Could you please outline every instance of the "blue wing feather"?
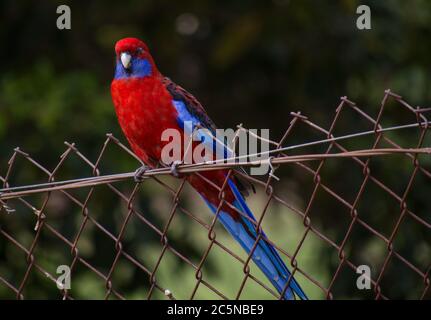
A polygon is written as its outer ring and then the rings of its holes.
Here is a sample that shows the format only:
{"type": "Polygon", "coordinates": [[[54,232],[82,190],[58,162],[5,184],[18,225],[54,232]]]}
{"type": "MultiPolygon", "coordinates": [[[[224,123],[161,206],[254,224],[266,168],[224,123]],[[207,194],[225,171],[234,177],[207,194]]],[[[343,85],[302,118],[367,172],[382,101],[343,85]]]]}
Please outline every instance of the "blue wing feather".
{"type": "Polygon", "coordinates": [[[169,80],[170,81],[167,87],[168,90],[172,96],[172,102],[177,112],[177,124],[189,135],[194,134],[197,140],[204,144],[206,152],[214,159],[214,155],[217,155],[217,159],[225,158],[225,159],[233,156],[233,151],[226,145],[225,141],[218,140],[216,134],[216,127],[207,115],[204,109],[195,98],[186,92],[186,91],[169,80]]]}

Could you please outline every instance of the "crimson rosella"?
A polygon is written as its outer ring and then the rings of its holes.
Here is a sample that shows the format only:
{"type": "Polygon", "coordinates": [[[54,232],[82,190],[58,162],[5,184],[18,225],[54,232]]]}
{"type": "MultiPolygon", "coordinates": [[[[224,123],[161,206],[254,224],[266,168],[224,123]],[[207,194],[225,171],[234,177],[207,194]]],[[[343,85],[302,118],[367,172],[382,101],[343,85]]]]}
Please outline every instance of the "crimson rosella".
{"type": "MultiPolygon", "coordinates": [[[[145,43],[135,38],[124,38],[115,44],[116,60],[115,75],[111,85],[111,93],[119,123],[133,151],[148,167],[153,168],[163,163],[162,154],[162,149],[168,142],[162,140],[162,133],[167,129],[176,129],[183,135],[186,122],[191,122],[193,127],[205,128],[212,132],[216,130],[215,124],[208,116],[200,103],[188,92],[160,73],[145,43]]],[[[218,219],[229,232],[248,254],[255,247],[251,258],[280,293],[284,292],[283,299],[308,299],[295,279],[291,277],[289,287],[285,288],[291,274],[274,247],[268,242],[264,233],[256,228],[254,216],[244,200],[245,188],[238,175],[234,173],[228,178],[224,194],[225,203],[219,208],[218,219]],[[259,232],[261,239],[254,246],[259,232]]],[[[213,213],[216,213],[220,202],[219,194],[228,174],[226,170],[215,170],[185,175],[188,182],[202,197],[213,213]]],[[[194,142],[192,148],[197,147],[194,142]]],[[[164,165],[173,165],[168,163],[164,165]]]]}

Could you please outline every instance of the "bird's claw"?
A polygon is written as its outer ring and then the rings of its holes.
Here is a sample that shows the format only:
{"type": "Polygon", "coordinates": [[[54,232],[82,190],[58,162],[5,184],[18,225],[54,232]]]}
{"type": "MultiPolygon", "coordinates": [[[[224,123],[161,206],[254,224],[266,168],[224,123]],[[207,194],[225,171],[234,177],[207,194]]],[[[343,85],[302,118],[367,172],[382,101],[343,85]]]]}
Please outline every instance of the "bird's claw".
{"type": "Polygon", "coordinates": [[[178,178],[179,177],[178,168],[179,165],[182,164],[182,161],[176,160],[174,161],[173,161],[170,167],[171,174],[176,177],[178,178]]]}
{"type": "Polygon", "coordinates": [[[137,183],[142,183],[145,178],[145,173],[148,169],[149,168],[145,165],[143,165],[137,169],[134,174],[134,181],[137,183]]]}

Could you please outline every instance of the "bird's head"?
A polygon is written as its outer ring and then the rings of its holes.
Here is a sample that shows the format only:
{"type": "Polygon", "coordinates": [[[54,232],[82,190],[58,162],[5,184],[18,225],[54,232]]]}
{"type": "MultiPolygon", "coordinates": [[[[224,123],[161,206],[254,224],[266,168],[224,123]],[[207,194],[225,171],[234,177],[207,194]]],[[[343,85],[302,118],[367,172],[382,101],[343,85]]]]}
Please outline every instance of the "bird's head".
{"type": "Polygon", "coordinates": [[[158,72],[147,46],[144,42],[136,38],[125,38],[118,41],[115,46],[116,58],[116,62],[115,79],[128,78],[142,78],[154,75],[158,72]]]}

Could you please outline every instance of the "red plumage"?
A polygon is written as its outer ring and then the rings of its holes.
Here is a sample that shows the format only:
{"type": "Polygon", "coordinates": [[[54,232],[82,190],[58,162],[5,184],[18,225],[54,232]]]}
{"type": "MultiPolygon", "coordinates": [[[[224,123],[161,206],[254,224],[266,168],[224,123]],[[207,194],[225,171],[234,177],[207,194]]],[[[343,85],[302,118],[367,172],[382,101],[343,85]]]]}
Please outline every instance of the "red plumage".
{"type": "MultiPolygon", "coordinates": [[[[142,78],[132,77],[113,80],[111,84],[111,93],[119,123],[131,147],[137,156],[149,166],[154,168],[161,160],[161,151],[168,142],[161,139],[162,132],[167,129],[174,129],[182,131],[177,122],[177,111],[173,105],[173,98],[166,86],[170,80],[164,78],[158,70],[145,44],[135,38],[127,38],[118,42],[115,46],[118,64],[120,52],[129,52],[143,59],[148,59],[151,65],[151,74],[142,78]],[[137,52],[137,48],[144,48],[143,52],[137,52]]],[[[219,190],[211,184],[195,174],[186,176],[188,181],[204,198],[217,207],[219,202],[219,190]]],[[[222,170],[204,172],[200,174],[216,185],[221,188],[226,178],[226,171],[222,170]]],[[[235,198],[230,189],[226,188],[225,196],[227,201],[232,202],[235,198]]],[[[226,205],[222,208],[236,218],[239,213],[226,205]]],[[[203,113],[203,108],[199,105],[203,113]]],[[[190,98],[194,99],[189,93],[190,98]]]]}

